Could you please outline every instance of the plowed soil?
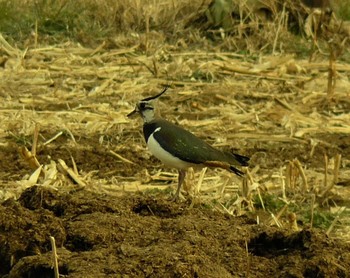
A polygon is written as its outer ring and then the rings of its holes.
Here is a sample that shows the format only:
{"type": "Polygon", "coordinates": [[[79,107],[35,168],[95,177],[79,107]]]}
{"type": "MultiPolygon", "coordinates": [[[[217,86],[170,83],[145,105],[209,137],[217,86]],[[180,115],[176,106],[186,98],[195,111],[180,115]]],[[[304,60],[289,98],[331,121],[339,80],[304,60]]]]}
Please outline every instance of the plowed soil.
{"type": "Polygon", "coordinates": [[[48,236],[54,236],[56,240],[60,274],[64,277],[348,277],[350,266],[350,247],[327,237],[324,233],[306,228],[296,232],[259,225],[247,217],[233,217],[215,212],[201,205],[191,207],[186,203],[178,204],[167,200],[165,196],[160,195],[152,197],[142,194],[133,194],[116,197],[88,192],[84,190],[61,194],[56,191],[35,186],[24,191],[18,201],[6,200],[0,207],[1,250],[0,257],[1,264],[0,271],[2,277],[53,277],[51,248],[48,236]]]}
{"type": "Polygon", "coordinates": [[[306,68],[292,76],[283,74],[278,63],[259,70],[259,61],[249,64],[245,56],[237,57],[230,53],[185,51],[182,58],[176,59],[181,52],[172,50],[174,46],[164,46],[164,54],[157,41],[154,57],[145,55],[135,47],[125,51],[85,49],[78,45],[26,49],[6,60],[0,67],[0,102],[3,106],[0,111],[0,278],[39,278],[54,277],[51,237],[55,238],[60,276],[69,278],[122,277],[350,277],[350,244],[334,231],[347,226],[344,219],[349,213],[350,171],[349,110],[348,71],[341,72],[333,102],[326,97],[328,61],[323,61],[324,66],[316,75],[312,70],[320,67],[304,61],[296,61],[306,68]],[[142,135],[141,121],[125,119],[138,100],[156,93],[165,83],[173,86],[158,104],[164,117],[183,126],[216,147],[229,149],[251,158],[249,187],[251,191],[243,197],[242,179],[224,171],[208,169],[199,195],[186,194],[186,199],[178,203],[172,202],[170,190],[159,190],[176,184],[176,171],[165,167],[147,151],[142,135]],[[19,155],[18,149],[33,148],[34,129],[39,126],[36,154],[42,173],[35,177],[38,167],[19,155]],[[293,206],[310,214],[315,209],[315,220],[312,227],[310,217],[305,220],[302,213],[296,213],[298,228],[287,222],[293,206]],[[259,193],[273,196],[284,205],[279,208],[267,205],[265,211],[259,207],[259,193]],[[321,208],[333,216],[323,228],[316,225],[316,210],[321,208]],[[62,159],[86,186],[79,186],[58,164],[62,159]],[[287,188],[287,200],[282,200],[282,189],[288,178],[294,178],[294,185],[287,188]],[[286,170],[296,160],[301,166],[292,174],[286,170]],[[334,161],[338,154],[342,156],[338,171],[334,161]],[[319,197],[329,185],[333,185],[323,199],[319,197]],[[337,209],[342,206],[344,212],[338,220],[337,209]],[[309,187],[304,190],[303,172],[309,187]],[[235,214],[235,205],[242,210],[235,214]],[[284,214],[281,207],[289,205],[284,214]]]}

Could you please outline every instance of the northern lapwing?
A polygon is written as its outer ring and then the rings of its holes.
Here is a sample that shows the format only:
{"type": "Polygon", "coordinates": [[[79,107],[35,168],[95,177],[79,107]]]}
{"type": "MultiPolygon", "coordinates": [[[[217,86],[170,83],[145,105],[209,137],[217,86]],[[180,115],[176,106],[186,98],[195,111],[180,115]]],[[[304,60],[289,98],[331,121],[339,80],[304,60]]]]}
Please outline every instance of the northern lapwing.
{"type": "Polygon", "coordinates": [[[190,167],[213,167],[222,168],[234,173],[239,176],[243,176],[243,172],[236,168],[236,166],[248,166],[249,158],[238,154],[222,151],[215,148],[210,145],[190,132],[181,127],[166,120],[156,116],[153,100],[159,97],[166,92],[167,86],[162,92],[154,96],[143,99],[137,103],[135,109],[127,115],[129,118],[138,113],[144,120],[143,129],[144,137],[150,152],[167,166],[178,169],[179,174],[178,179],[178,186],[174,198],[175,200],[179,198],[182,183],[186,175],[186,170],[190,167]]]}

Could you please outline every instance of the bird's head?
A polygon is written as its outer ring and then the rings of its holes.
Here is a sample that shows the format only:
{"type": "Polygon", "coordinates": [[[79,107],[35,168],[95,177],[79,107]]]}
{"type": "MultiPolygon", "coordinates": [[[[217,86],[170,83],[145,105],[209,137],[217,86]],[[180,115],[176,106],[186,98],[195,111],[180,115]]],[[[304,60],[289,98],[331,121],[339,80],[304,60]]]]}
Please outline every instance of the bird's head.
{"type": "Polygon", "coordinates": [[[145,122],[149,122],[153,120],[155,116],[155,109],[153,104],[153,100],[157,99],[159,97],[163,94],[165,93],[168,88],[169,87],[165,87],[162,92],[154,96],[146,98],[141,100],[137,103],[135,108],[132,112],[127,115],[127,117],[131,118],[135,115],[138,114],[142,117],[145,122]]]}

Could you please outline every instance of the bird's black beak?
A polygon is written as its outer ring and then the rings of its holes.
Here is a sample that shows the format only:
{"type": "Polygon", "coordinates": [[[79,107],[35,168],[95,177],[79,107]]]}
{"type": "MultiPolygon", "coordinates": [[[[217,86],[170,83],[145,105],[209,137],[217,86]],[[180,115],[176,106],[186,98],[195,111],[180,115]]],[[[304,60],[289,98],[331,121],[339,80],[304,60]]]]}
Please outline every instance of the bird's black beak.
{"type": "Polygon", "coordinates": [[[128,118],[134,118],[135,116],[138,112],[138,111],[136,107],[133,111],[128,114],[127,115],[128,118]]]}

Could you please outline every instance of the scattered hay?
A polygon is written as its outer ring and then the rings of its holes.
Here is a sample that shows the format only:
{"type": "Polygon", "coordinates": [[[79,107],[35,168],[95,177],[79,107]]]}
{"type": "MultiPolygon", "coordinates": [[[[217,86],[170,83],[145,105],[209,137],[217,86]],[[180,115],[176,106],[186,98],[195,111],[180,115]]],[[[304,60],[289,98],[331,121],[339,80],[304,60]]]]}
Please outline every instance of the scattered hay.
{"type": "MultiPolygon", "coordinates": [[[[158,169],[149,174],[145,169],[151,170],[140,129],[140,122],[127,120],[126,114],[132,110],[136,101],[166,85],[172,86],[172,90],[159,100],[159,107],[165,117],[182,125],[219,148],[226,149],[232,148],[252,157],[251,170],[242,194],[240,179],[220,170],[210,170],[206,173],[195,173],[194,178],[199,181],[192,191],[202,201],[217,201],[216,209],[233,214],[242,214],[255,209],[254,196],[258,196],[263,204],[262,192],[267,191],[282,197],[286,205],[303,195],[302,203],[308,201],[315,195],[317,204],[324,204],[342,195],[349,196],[348,188],[338,186],[336,181],[342,182],[350,180],[349,144],[341,145],[338,138],[350,136],[349,65],[334,61],[337,83],[331,99],[327,97],[327,79],[329,64],[328,60],[313,62],[296,59],[292,56],[261,56],[258,61],[249,61],[244,56],[225,52],[191,50],[179,53],[172,45],[162,44],[152,56],[138,53],[136,46],[122,49],[107,51],[100,47],[89,49],[73,43],[32,49],[23,51],[8,44],[2,36],[0,41],[3,54],[8,58],[0,71],[0,95],[3,105],[0,111],[0,145],[3,150],[11,150],[11,146],[21,147],[29,157],[37,160],[29,164],[34,171],[25,168],[28,162],[22,161],[25,174],[21,177],[4,172],[0,173],[2,182],[1,199],[16,197],[26,188],[35,184],[52,187],[58,190],[71,190],[83,185],[88,190],[117,194],[121,192],[153,187],[164,188],[158,184],[171,183],[176,179],[176,174],[165,172],[160,164],[153,163],[158,169]],[[72,150],[94,154],[99,147],[105,150],[104,154],[113,157],[113,168],[127,168],[132,175],[112,174],[96,177],[102,170],[98,164],[92,164],[96,169],[86,169],[76,164],[72,150]],[[328,152],[326,167],[317,161],[328,152]],[[37,125],[41,131],[34,136],[36,143],[31,140],[37,125]],[[66,158],[51,156],[58,151],[66,158]],[[292,152],[280,153],[292,146],[292,152]],[[328,170],[335,159],[333,171],[328,170]],[[35,146],[35,152],[26,150],[35,146]],[[50,155],[40,155],[51,150],[50,155]],[[325,182],[333,179],[332,183],[325,182]]],[[[279,215],[270,214],[274,223],[279,226],[288,225],[278,220],[286,209],[279,215]]]]}

